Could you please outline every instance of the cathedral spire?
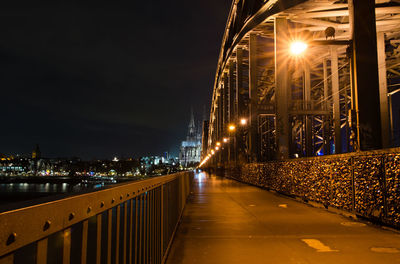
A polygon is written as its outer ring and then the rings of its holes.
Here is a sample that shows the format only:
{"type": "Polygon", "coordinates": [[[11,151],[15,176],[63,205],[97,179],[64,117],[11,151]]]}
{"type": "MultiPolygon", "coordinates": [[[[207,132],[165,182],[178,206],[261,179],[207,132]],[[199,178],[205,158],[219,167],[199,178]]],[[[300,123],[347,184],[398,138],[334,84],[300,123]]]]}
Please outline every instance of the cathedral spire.
{"type": "Polygon", "coordinates": [[[191,107],[191,118],[189,123],[187,139],[189,141],[195,138],[196,136],[196,129],[194,117],[193,111],[193,107],[191,107]]]}
{"type": "Polygon", "coordinates": [[[189,130],[191,127],[195,127],[194,115],[193,111],[193,107],[191,107],[191,117],[189,125],[189,130]]]}

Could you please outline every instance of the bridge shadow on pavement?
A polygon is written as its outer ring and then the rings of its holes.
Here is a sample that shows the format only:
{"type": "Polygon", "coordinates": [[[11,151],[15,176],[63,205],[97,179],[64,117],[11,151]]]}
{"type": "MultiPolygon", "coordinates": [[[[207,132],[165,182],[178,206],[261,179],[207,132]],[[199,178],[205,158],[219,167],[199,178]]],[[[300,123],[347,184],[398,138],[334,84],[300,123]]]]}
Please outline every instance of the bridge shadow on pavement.
{"type": "Polygon", "coordinates": [[[286,197],[228,179],[202,172],[195,175],[194,185],[183,215],[182,221],[178,229],[167,260],[168,264],[187,263],[336,263],[400,263],[400,233],[363,223],[319,208],[315,208],[286,197]]]}

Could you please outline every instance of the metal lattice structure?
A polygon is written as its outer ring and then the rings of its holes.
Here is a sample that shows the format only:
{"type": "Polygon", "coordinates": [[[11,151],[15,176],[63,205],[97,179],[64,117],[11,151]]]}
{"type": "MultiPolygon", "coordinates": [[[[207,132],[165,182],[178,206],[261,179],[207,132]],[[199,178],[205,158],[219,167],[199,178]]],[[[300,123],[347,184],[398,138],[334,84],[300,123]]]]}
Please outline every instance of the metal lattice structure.
{"type": "Polygon", "coordinates": [[[392,147],[400,144],[400,121],[393,112],[399,99],[396,94],[400,89],[400,0],[269,0],[233,0],[221,47],[212,99],[207,147],[203,152],[203,164],[210,161],[217,166],[241,163],[323,155],[392,147]],[[299,40],[308,45],[306,51],[300,57],[289,54],[290,44],[299,40]],[[228,126],[235,126],[236,130],[229,131],[228,126]]]}

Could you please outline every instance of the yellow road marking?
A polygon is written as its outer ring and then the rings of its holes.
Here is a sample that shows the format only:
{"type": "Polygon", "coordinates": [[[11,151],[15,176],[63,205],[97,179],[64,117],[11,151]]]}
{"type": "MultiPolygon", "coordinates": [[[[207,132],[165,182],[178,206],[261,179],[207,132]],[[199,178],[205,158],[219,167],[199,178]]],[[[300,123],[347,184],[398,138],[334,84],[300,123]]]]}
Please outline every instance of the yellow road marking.
{"type": "Polygon", "coordinates": [[[287,208],[287,204],[280,204],[279,207],[282,208],[287,208]]]}

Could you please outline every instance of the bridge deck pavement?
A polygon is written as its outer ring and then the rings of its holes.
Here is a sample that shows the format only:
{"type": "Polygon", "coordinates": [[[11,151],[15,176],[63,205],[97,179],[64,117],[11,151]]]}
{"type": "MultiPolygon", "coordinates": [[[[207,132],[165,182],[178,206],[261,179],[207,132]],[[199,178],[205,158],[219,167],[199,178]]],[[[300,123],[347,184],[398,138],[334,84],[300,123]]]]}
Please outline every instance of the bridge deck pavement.
{"type": "Polygon", "coordinates": [[[190,196],[184,212],[182,221],[178,229],[167,260],[168,264],[189,263],[293,263],[299,264],[308,263],[400,263],[400,233],[395,232],[353,220],[349,218],[319,208],[315,208],[288,198],[251,186],[246,185],[235,181],[206,174],[196,174],[193,192],[190,196]]]}

